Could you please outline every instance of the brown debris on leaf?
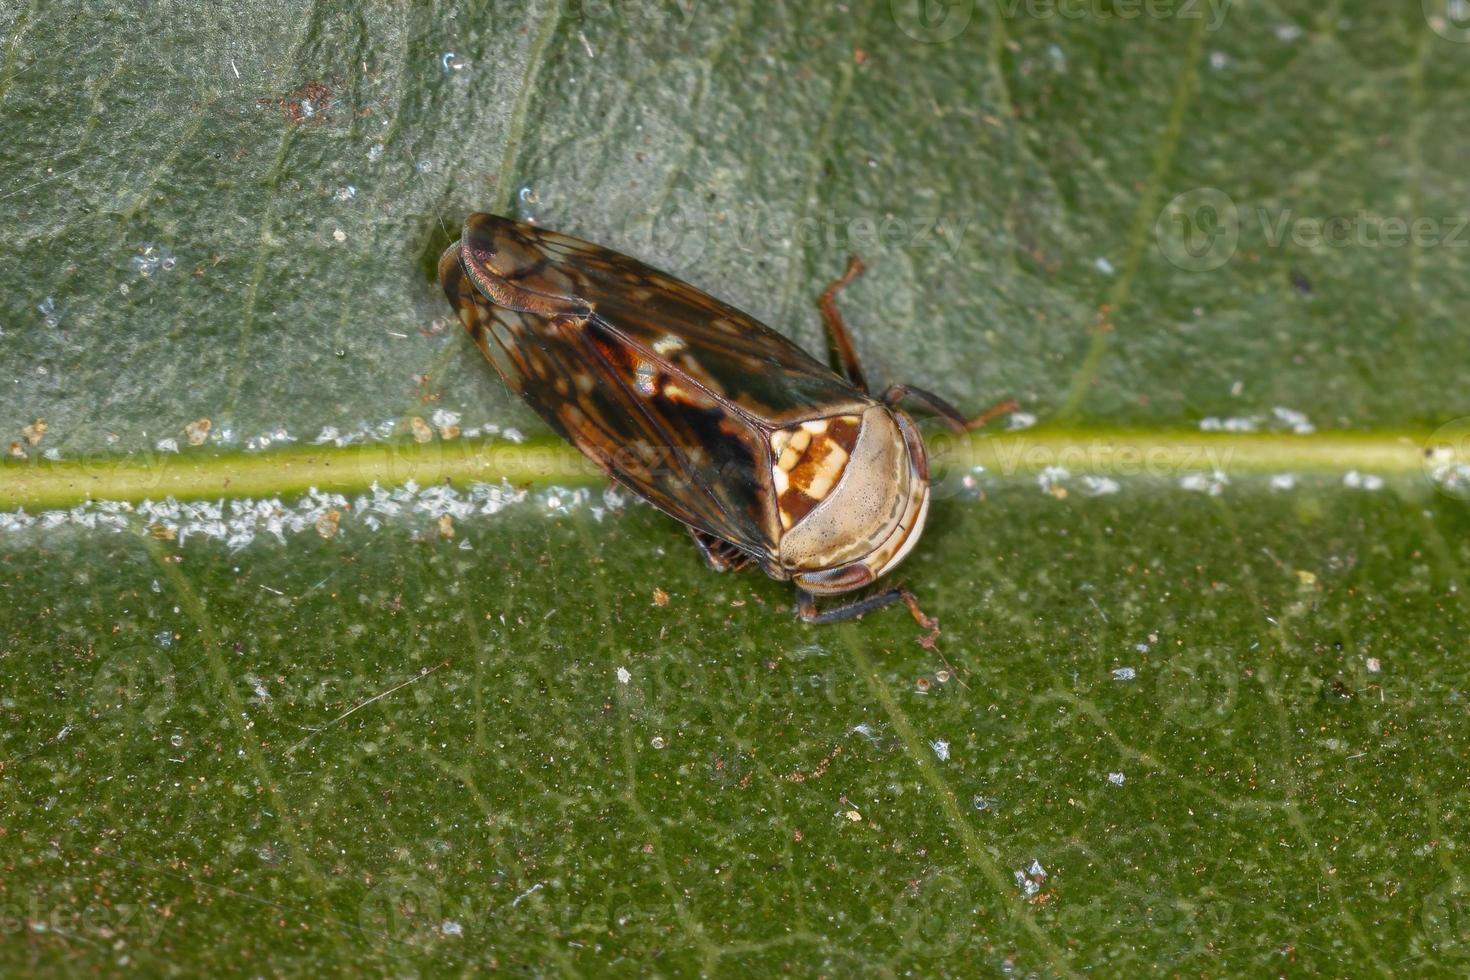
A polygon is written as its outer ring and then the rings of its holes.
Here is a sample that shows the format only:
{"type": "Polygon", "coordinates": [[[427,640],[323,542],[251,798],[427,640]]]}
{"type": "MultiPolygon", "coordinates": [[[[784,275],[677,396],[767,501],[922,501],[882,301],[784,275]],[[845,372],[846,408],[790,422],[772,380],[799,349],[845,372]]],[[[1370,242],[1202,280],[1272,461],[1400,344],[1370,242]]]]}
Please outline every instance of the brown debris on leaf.
{"type": "Polygon", "coordinates": [[[27,444],[31,446],[36,446],[43,440],[48,428],[46,421],[41,418],[37,418],[21,429],[21,434],[27,444]]]}
{"type": "Polygon", "coordinates": [[[331,509],[320,516],[316,522],[315,529],[322,538],[327,539],[334,537],[339,530],[341,515],[339,510],[331,509]]]}
{"type": "Polygon", "coordinates": [[[309,81],[280,99],[259,99],[258,105],[276,107],[291,124],[298,125],[309,121],[315,125],[320,125],[328,120],[332,93],[331,87],[321,81],[309,81]]]}
{"type": "Polygon", "coordinates": [[[201,418],[184,425],[183,431],[190,446],[200,446],[206,441],[212,428],[212,424],[210,418],[201,418]]]}
{"type": "Polygon", "coordinates": [[[810,773],[803,773],[799,769],[787,774],[786,778],[793,782],[804,782],[810,779],[814,780],[820,778],[824,775],[831,764],[842,752],[841,744],[834,746],[831,752],[824,756],[810,773]]]}

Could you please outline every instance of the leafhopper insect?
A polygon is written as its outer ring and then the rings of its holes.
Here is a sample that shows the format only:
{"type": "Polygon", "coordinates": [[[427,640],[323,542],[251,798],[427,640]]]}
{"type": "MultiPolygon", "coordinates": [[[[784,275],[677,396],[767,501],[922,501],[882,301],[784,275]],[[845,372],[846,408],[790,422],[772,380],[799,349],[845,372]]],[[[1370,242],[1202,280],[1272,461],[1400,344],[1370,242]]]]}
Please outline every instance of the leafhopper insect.
{"type": "Polygon", "coordinates": [[[573,237],[479,212],[467,218],[461,239],[442,253],[439,280],[464,327],[503,379],[551,426],[614,479],[687,527],[711,568],[722,571],[756,565],[774,579],[794,582],[799,616],[811,624],[844,621],[902,600],[925,629],[937,629],[905,587],[897,586],[820,610],[815,599],[860,590],[897,566],[919,541],[931,501],[925,445],[912,418],[897,405],[905,399],[935,414],[959,432],[1015,407],[1006,403],[969,422],[941,398],[910,386],[895,384],[878,397],[871,395],[835,301],[838,291],[863,271],[856,257],[818,302],[842,373],[823,364],[782,335],[724,302],[635,259],[573,237]]]}

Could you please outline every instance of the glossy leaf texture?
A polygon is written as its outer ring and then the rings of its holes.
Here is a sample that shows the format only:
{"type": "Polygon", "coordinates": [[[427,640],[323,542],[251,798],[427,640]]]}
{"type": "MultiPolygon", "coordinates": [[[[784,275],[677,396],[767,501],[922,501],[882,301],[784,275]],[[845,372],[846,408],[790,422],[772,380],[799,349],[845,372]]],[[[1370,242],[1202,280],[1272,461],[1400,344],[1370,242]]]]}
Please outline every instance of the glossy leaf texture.
{"type": "Polygon", "coordinates": [[[1470,964],[1465,595],[1470,527],[1463,477],[1419,456],[1432,431],[1470,450],[1470,308],[1469,29],[1457,4],[1051,4],[1038,2],[286,4],[257,0],[217,10],[103,1],[0,9],[0,426],[0,658],[0,964],[6,972],[457,973],[479,970],[678,975],[1457,973],[1470,964]],[[944,627],[931,650],[902,610],[827,629],[795,623],[789,589],[755,574],[714,576],[667,518],[613,494],[553,449],[545,428],[497,382],[450,316],[432,267],[465,215],[478,209],[531,219],[664,267],[821,352],[814,298],[855,251],[869,269],[841,298],[874,383],[914,382],[974,411],[1011,396],[1038,422],[1036,449],[950,472],[903,577],[944,627]],[[483,451],[488,461],[409,488],[418,458],[483,451]]]}

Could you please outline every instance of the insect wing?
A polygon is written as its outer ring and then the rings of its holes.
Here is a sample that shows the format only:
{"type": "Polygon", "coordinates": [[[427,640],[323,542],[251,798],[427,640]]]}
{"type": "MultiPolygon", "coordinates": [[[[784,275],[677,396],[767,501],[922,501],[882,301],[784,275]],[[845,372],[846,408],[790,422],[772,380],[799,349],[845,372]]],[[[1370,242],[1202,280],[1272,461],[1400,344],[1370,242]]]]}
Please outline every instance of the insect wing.
{"type": "Polygon", "coordinates": [[[772,554],[775,533],[753,462],[765,451],[759,430],[695,387],[682,388],[651,358],[631,346],[601,318],[571,312],[562,316],[517,309],[491,302],[464,267],[471,261],[459,247],[451,247],[440,260],[440,279],[446,293],[477,345],[504,379],[553,428],[616,479],[673,517],[761,557],[772,554]]]}

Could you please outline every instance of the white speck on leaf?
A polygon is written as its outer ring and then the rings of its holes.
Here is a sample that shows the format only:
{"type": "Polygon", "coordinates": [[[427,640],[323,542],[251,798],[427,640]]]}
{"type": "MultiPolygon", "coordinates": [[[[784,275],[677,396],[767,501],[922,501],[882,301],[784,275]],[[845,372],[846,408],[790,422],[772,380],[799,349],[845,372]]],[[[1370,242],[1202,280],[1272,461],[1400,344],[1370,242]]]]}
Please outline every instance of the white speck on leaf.
{"type": "Polygon", "coordinates": [[[1281,406],[1275,406],[1272,411],[1276,418],[1281,422],[1291,428],[1294,433],[1302,435],[1312,434],[1316,431],[1308,416],[1299,411],[1281,406]]]}
{"type": "Polygon", "coordinates": [[[512,902],[512,907],[517,906],[523,900],[543,887],[544,883],[540,882],[536,882],[525,891],[516,897],[512,902]]]}
{"type": "Polygon", "coordinates": [[[1012,413],[1007,416],[1007,429],[1012,431],[1028,429],[1035,426],[1038,420],[1036,415],[1030,413],[1017,411],[1012,413]]]}

